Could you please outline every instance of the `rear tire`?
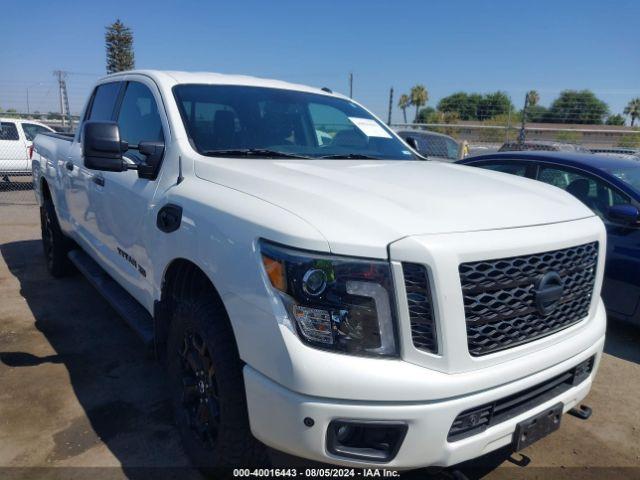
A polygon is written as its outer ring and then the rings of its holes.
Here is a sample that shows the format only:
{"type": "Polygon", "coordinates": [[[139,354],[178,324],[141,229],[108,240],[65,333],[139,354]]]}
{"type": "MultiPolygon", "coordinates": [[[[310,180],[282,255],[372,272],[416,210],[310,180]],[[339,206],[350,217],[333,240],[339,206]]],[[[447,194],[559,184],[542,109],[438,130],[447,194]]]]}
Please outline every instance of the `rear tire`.
{"type": "Polygon", "coordinates": [[[70,239],[64,235],[61,230],[52,200],[46,197],[40,209],[41,226],[43,246],[47,268],[50,274],[54,277],[58,278],[66,276],[73,272],[73,267],[67,255],[71,248],[72,243],[70,239]]]}
{"type": "Polygon", "coordinates": [[[201,295],[196,299],[180,300],[175,303],[167,345],[167,364],[175,419],[185,449],[193,464],[208,474],[219,476],[229,474],[228,468],[264,466],[268,464],[266,448],[252,436],[249,424],[242,370],[243,364],[239,357],[234,336],[225,311],[220,302],[208,295],[201,295]]]}

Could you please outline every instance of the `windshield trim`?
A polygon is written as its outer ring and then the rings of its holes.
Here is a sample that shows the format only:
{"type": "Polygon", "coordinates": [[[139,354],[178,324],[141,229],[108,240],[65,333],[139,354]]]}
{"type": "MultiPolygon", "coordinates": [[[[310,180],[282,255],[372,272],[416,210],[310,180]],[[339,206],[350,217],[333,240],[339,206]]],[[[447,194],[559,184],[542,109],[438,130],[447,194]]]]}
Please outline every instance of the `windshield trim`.
{"type": "MultiPolygon", "coordinates": [[[[405,145],[411,153],[411,157],[392,159],[387,159],[381,158],[371,161],[424,161],[429,159],[417,153],[411,148],[407,146],[405,141],[392,129],[366,108],[353,100],[345,98],[341,96],[327,95],[326,93],[312,92],[301,90],[255,85],[246,85],[230,83],[179,83],[170,88],[191,148],[198,154],[210,158],[226,158],[224,157],[215,157],[206,154],[206,151],[199,148],[193,138],[191,130],[191,126],[180,100],[178,89],[182,87],[194,86],[258,88],[286,92],[298,92],[323,97],[336,98],[353,103],[364,110],[376,120],[382,127],[387,132],[396,140],[405,145]]],[[[300,158],[292,158],[283,157],[277,159],[279,160],[323,160],[322,156],[312,156],[300,155],[300,158]]],[[[240,160],[247,157],[234,157],[240,160]]],[[[344,160],[351,159],[345,156],[344,160]]],[[[343,160],[337,158],[333,160],[343,160]]]]}

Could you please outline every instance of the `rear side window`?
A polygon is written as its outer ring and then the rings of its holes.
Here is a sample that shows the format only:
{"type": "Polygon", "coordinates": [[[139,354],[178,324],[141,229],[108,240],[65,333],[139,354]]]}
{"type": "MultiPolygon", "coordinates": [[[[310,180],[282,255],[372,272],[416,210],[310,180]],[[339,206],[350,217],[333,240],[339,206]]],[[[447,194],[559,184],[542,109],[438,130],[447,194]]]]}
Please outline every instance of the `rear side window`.
{"type": "MultiPolygon", "coordinates": [[[[136,145],[143,142],[163,141],[164,138],[162,129],[162,125],[156,102],[151,91],[144,84],[137,82],[131,82],[127,84],[126,89],[117,119],[120,131],[121,138],[126,141],[131,145],[136,145]]],[[[130,150],[126,155],[141,160],[144,158],[134,150],[130,150]]]]}
{"type": "Polygon", "coordinates": [[[511,163],[494,163],[496,164],[491,164],[479,165],[483,168],[505,173],[521,176],[526,176],[526,171],[527,167],[523,164],[511,163]]]}
{"type": "Polygon", "coordinates": [[[9,122],[0,122],[0,140],[12,140],[14,141],[19,140],[19,135],[15,123],[9,122]]]}
{"type": "Polygon", "coordinates": [[[25,134],[26,139],[29,141],[33,141],[37,134],[45,132],[50,132],[50,130],[43,126],[39,125],[26,123],[22,123],[22,127],[25,134]]]}
{"type": "Polygon", "coordinates": [[[94,95],[90,115],[88,116],[88,120],[99,121],[107,121],[112,120],[115,105],[121,86],[121,82],[112,82],[98,86],[94,95]]]}
{"type": "Polygon", "coordinates": [[[538,180],[560,188],[568,192],[581,201],[602,218],[607,218],[609,208],[615,205],[630,204],[630,199],[611,188],[609,184],[602,180],[570,170],[566,170],[559,168],[542,167],[538,176],[538,180]]]}

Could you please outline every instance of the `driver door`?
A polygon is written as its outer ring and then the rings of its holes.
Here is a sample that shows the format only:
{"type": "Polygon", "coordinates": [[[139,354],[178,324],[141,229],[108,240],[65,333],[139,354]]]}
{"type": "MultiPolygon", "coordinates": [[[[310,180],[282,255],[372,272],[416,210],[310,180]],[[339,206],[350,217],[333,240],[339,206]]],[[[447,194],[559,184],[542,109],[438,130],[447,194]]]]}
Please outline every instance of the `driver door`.
{"type": "MultiPolygon", "coordinates": [[[[153,294],[150,281],[153,277],[149,251],[151,247],[146,240],[151,234],[146,229],[156,224],[147,217],[152,214],[152,202],[159,181],[140,178],[136,170],[127,170],[123,172],[98,172],[98,180],[92,182],[90,195],[96,207],[96,233],[102,247],[101,258],[108,272],[122,284],[141,303],[148,306],[152,304],[153,294]]],[[[161,97],[152,81],[137,78],[126,82],[119,106],[117,106],[115,117],[119,127],[121,139],[133,147],[144,141],[164,142],[168,130],[165,119],[161,119],[159,108],[161,97]]],[[[129,149],[124,155],[124,161],[140,164],[144,162],[144,156],[134,149],[129,149]]]]}

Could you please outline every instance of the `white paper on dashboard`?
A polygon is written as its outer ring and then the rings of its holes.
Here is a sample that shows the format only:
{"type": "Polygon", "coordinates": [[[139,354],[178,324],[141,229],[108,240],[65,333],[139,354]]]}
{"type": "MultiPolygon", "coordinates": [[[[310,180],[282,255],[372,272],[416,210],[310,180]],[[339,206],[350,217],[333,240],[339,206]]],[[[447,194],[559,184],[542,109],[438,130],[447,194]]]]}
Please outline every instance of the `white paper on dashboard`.
{"type": "Polygon", "coordinates": [[[348,119],[366,135],[369,137],[375,137],[392,138],[390,134],[383,129],[378,123],[371,119],[354,117],[348,117],[348,119]]]}

